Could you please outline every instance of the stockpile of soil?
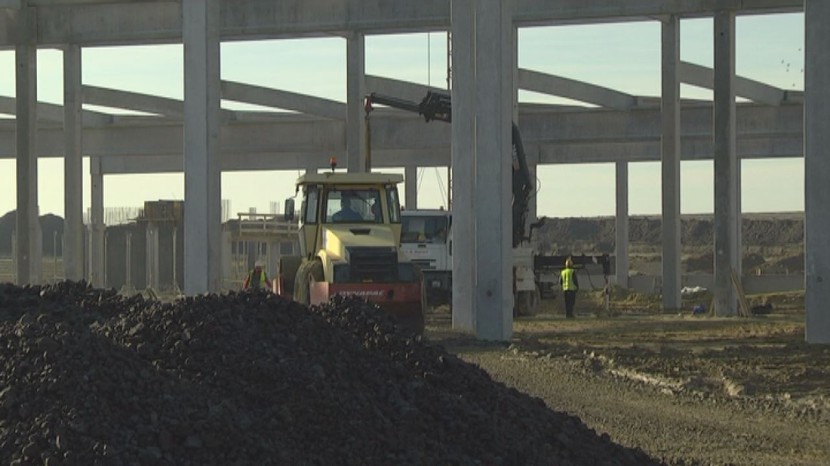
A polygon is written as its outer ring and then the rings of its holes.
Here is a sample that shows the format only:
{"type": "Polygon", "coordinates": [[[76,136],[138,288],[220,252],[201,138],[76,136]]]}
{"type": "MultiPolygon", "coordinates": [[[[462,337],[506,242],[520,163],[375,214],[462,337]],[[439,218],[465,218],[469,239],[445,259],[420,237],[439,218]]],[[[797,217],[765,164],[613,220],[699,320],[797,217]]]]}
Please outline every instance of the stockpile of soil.
{"type": "Polygon", "coordinates": [[[624,448],[589,429],[577,418],[549,410],[543,402],[493,381],[486,373],[412,334],[398,329],[379,309],[356,300],[340,300],[325,306],[308,309],[261,292],[193,297],[166,304],[89,288],[86,284],[66,282],[44,288],[0,285],[0,456],[9,464],[218,465],[251,464],[656,464],[641,451],[624,448]]]}

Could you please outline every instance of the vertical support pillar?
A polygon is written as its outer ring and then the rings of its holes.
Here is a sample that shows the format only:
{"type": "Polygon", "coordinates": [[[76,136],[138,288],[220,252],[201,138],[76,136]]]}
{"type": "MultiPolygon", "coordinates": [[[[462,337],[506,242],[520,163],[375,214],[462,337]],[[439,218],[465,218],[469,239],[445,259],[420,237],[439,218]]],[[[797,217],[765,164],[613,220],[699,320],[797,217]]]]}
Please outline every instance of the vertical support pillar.
{"type": "MultiPolygon", "coordinates": [[[[473,238],[474,230],[474,196],[473,187],[475,168],[473,153],[475,146],[474,106],[476,90],[474,58],[475,4],[474,0],[451,0],[452,66],[451,90],[454,118],[452,122],[451,134],[453,238],[473,238]]],[[[452,328],[472,333],[475,329],[476,311],[473,296],[475,269],[475,241],[454,241],[452,271],[453,280],[452,301],[452,328]]]]}
{"type": "Polygon", "coordinates": [[[101,161],[99,157],[92,157],[90,161],[91,193],[90,237],[90,246],[89,250],[90,260],[89,266],[90,274],[89,281],[95,287],[100,288],[104,287],[104,279],[105,263],[104,258],[105,252],[104,235],[105,231],[104,216],[104,181],[101,166],[101,161]]]}
{"type": "Polygon", "coordinates": [[[476,337],[486,340],[509,340],[512,335],[513,303],[512,282],[512,212],[511,208],[512,180],[512,157],[507,157],[511,152],[511,128],[513,109],[512,0],[477,2],[475,26],[475,66],[477,86],[475,96],[475,179],[474,183],[475,203],[475,265],[476,337]]]}
{"type": "Polygon", "coordinates": [[[147,288],[152,290],[158,292],[160,288],[159,273],[159,229],[158,225],[152,222],[148,222],[145,230],[146,240],[145,258],[146,268],[146,278],[147,288]]]}
{"type": "Polygon", "coordinates": [[[680,83],[678,71],[680,64],[680,24],[678,16],[671,16],[662,22],[662,108],[661,112],[662,126],[662,158],[661,165],[662,187],[662,305],[665,310],[675,310],[681,308],[681,261],[680,161],[681,157],[680,135],[680,83]]]}
{"type": "Polygon", "coordinates": [[[83,276],[83,173],[82,150],[82,70],[81,47],[77,45],[68,45],[63,52],[64,90],[64,215],[64,242],[63,257],[64,277],[69,280],[80,280],[83,276]]]}
{"type": "Polygon", "coordinates": [[[185,178],[184,263],[184,275],[185,293],[189,295],[219,291],[221,279],[221,175],[219,145],[220,77],[219,0],[184,0],[182,5],[184,54],[184,167],[185,178]]]}
{"type": "Polygon", "coordinates": [[[714,27],[714,160],[714,310],[717,315],[732,316],[737,314],[737,305],[736,296],[732,282],[732,273],[738,273],[738,221],[739,215],[737,203],[738,171],[737,166],[735,106],[735,14],[729,10],[715,13],[714,27]]]}
{"type": "Polygon", "coordinates": [[[407,166],[405,169],[405,197],[406,199],[405,206],[407,210],[414,210],[418,209],[418,199],[417,195],[418,187],[418,166],[407,166]]]}
{"type": "Polygon", "coordinates": [[[127,231],[125,241],[125,250],[125,262],[126,266],[125,271],[125,277],[124,294],[132,294],[134,290],[134,286],[132,280],[132,259],[131,261],[132,252],[131,254],[132,233],[127,231]]]}
{"type": "Polygon", "coordinates": [[[618,161],[616,164],[616,196],[615,239],[616,283],[619,287],[628,288],[629,261],[629,225],[628,162],[618,161]]]}
{"type": "MultiPolygon", "coordinates": [[[[228,283],[234,284],[231,286],[235,286],[234,281],[239,279],[238,272],[238,267],[236,257],[239,256],[232,253],[233,245],[233,238],[230,232],[222,230],[223,245],[224,245],[222,252],[222,268],[223,272],[222,289],[229,288],[228,283]],[[231,276],[223,275],[230,272],[231,276]]],[[[239,247],[239,243],[237,241],[237,247],[239,247]]],[[[241,289],[241,281],[239,284],[241,289]]]]}
{"type": "Polygon", "coordinates": [[[367,157],[366,142],[366,125],[363,101],[365,94],[365,34],[353,31],[347,38],[347,137],[347,167],[349,172],[371,172],[371,160],[367,157]]]}
{"type": "Polygon", "coordinates": [[[34,8],[23,7],[19,10],[17,23],[20,27],[15,51],[16,107],[16,173],[17,177],[16,222],[17,249],[16,253],[17,284],[39,284],[41,280],[42,259],[41,254],[38,199],[38,173],[36,144],[37,130],[36,112],[37,98],[37,50],[34,31],[34,8]]]}
{"type": "Polygon", "coordinates": [[[805,142],[805,309],[806,313],[805,336],[807,342],[813,344],[830,344],[830,308],[827,304],[830,300],[830,209],[826,209],[830,202],[830,160],[827,156],[827,149],[830,145],[830,56],[826,52],[830,47],[830,3],[823,0],[805,0],[805,76],[804,123],[805,142]]]}
{"type": "MultiPolygon", "coordinates": [[[[177,246],[178,242],[177,239],[178,233],[176,227],[173,227],[172,236],[172,289],[175,293],[179,293],[181,289],[178,283],[178,250],[177,246]]],[[[222,260],[222,265],[221,269],[224,273],[224,254],[222,260]]],[[[224,237],[223,240],[223,246],[222,250],[224,251],[224,237]]]]}

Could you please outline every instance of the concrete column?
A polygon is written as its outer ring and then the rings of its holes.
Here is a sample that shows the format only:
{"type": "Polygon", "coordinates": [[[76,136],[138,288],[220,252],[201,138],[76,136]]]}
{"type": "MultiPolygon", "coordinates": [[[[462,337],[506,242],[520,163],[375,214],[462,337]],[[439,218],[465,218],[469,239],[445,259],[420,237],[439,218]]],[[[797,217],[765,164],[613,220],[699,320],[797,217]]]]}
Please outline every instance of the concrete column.
{"type": "Polygon", "coordinates": [[[16,233],[17,239],[16,266],[17,284],[40,284],[42,265],[38,201],[38,172],[36,142],[37,132],[36,110],[37,98],[37,67],[35,37],[34,30],[28,27],[34,14],[34,8],[22,8],[18,13],[19,17],[16,23],[20,26],[15,52],[16,78],[16,184],[17,189],[16,210],[16,233]]]}
{"type": "Polygon", "coordinates": [[[79,280],[83,278],[83,189],[82,132],[82,98],[81,93],[82,85],[81,72],[82,68],[81,47],[77,45],[69,45],[63,51],[64,81],[64,208],[64,238],[63,261],[65,277],[69,280],[79,280]]]}
{"type": "Polygon", "coordinates": [[[160,288],[159,271],[159,228],[157,224],[149,222],[146,227],[145,233],[146,243],[145,253],[146,275],[146,283],[148,288],[158,292],[160,288]]]}
{"type": "Polygon", "coordinates": [[[680,25],[678,16],[671,16],[662,22],[662,108],[661,112],[662,148],[661,171],[662,201],[662,305],[665,310],[678,310],[681,306],[681,260],[680,159],[681,158],[680,133],[680,83],[678,71],[680,64],[680,25]]]}
{"type": "Polygon", "coordinates": [[[405,206],[407,210],[414,210],[418,209],[418,199],[417,195],[418,177],[417,175],[418,171],[418,166],[407,166],[405,169],[405,197],[406,199],[405,206]]]}
{"type": "MultiPolygon", "coordinates": [[[[471,0],[451,0],[452,61],[452,73],[451,92],[454,118],[452,124],[451,133],[453,238],[473,238],[474,231],[473,220],[473,196],[474,166],[473,152],[475,145],[474,105],[476,92],[474,60],[475,2],[471,0]]],[[[475,332],[476,311],[473,296],[475,269],[475,241],[453,241],[453,252],[452,271],[453,279],[452,302],[452,325],[454,329],[470,332],[475,332]]]]}
{"type": "Polygon", "coordinates": [[[132,233],[127,231],[125,238],[125,282],[124,287],[122,292],[129,295],[133,294],[134,290],[135,290],[132,278],[131,244],[132,240],[132,233]]]}
{"type": "Polygon", "coordinates": [[[616,273],[616,284],[623,288],[628,288],[629,260],[629,205],[628,182],[628,162],[616,162],[616,186],[615,249],[616,273]]]}
{"type": "Polygon", "coordinates": [[[244,277],[236,277],[235,270],[232,265],[234,257],[233,257],[231,244],[233,239],[230,231],[223,231],[222,235],[224,247],[222,253],[222,271],[230,272],[231,276],[223,276],[222,289],[235,288],[241,288],[241,281],[238,287],[236,283],[235,285],[233,281],[244,277]]]}
{"type": "Polygon", "coordinates": [[[219,14],[219,0],[183,0],[184,82],[184,162],[185,184],[184,259],[184,292],[189,295],[219,291],[221,279],[221,176],[219,156],[220,67],[219,14]]]}
{"type": "Polygon", "coordinates": [[[90,242],[89,253],[90,257],[89,268],[90,275],[89,282],[95,287],[104,288],[105,260],[104,262],[105,251],[104,236],[105,232],[104,215],[104,183],[100,157],[92,157],[90,161],[91,195],[90,232],[89,236],[90,242]]]}
{"type": "Polygon", "coordinates": [[[830,290],[830,211],[827,207],[830,203],[830,158],[827,153],[830,146],[830,55],[825,51],[830,50],[830,2],[823,0],[805,0],[805,76],[804,123],[805,142],[805,304],[806,316],[805,335],[807,343],[820,344],[830,344],[830,290]]]}
{"type": "Polygon", "coordinates": [[[363,102],[365,95],[365,35],[361,33],[351,33],[347,38],[347,130],[347,167],[349,172],[371,172],[371,161],[367,158],[366,143],[366,129],[365,114],[363,102]]]}
{"type": "Polygon", "coordinates": [[[730,316],[737,314],[737,303],[732,280],[732,272],[738,273],[738,223],[739,214],[737,206],[737,166],[735,108],[735,13],[725,11],[715,13],[714,27],[714,170],[714,310],[717,315],[730,316]]]}
{"type": "Polygon", "coordinates": [[[512,17],[512,0],[477,2],[475,26],[475,65],[477,86],[475,96],[475,182],[475,263],[476,337],[487,340],[509,340],[512,335],[513,301],[512,284],[512,211],[511,207],[512,181],[511,134],[513,100],[512,17]]]}

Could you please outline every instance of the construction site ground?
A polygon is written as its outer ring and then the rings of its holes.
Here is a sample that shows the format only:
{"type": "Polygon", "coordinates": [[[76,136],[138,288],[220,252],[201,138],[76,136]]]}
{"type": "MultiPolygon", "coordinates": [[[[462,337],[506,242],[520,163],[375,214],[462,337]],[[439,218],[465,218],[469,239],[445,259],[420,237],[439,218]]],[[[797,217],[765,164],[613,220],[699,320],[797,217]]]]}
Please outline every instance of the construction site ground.
{"type": "Polygon", "coordinates": [[[510,342],[485,342],[451,329],[451,312],[447,306],[431,310],[426,333],[430,340],[486,370],[494,379],[543,400],[552,409],[577,416],[590,427],[625,446],[637,447],[671,465],[830,465],[830,345],[808,345],[804,339],[805,321],[802,292],[747,297],[751,305],[761,305],[751,317],[716,317],[691,311],[697,301],[709,303],[706,293],[684,298],[684,311],[669,313],[660,312],[659,297],[614,290],[607,309],[601,293],[583,293],[577,300],[577,319],[564,319],[561,300],[543,302],[540,315],[515,318],[510,342]]]}

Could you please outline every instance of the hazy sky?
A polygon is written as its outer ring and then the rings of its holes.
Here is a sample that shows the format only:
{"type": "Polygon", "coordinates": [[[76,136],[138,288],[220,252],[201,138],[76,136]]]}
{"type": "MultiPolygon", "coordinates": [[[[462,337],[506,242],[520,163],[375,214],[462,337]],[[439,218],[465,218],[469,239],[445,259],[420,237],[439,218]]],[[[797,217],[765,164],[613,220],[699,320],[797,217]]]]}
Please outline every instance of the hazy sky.
{"type": "MultiPolygon", "coordinates": [[[[526,28],[519,32],[519,66],[588,82],[636,95],[660,96],[660,23],[654,22],[526,28]]],[[[343,38],[224,43],[222,47],[221,78],[344,101],[346,93],[346,44],[343,38]]],[[[803,14],[738,17],[736,74],[789,90],[803,90],[803,14]]],[[[83,83],[180,99],[183,95],[182,46],[138,46],[83,49],[83,83]]],[[[539,189],[538,214],[550,216],[583,216],[614,214],[614,168],[613,164],[540,165],[538,173],[539,189]],[[558,202],[576,192],[580,202],[558,202]]],[[[366,37],[366,73],[446,88],[446,34],[433,33],[366,37]]],[[[803,210],[803,159],[744,161],[742,165],[742,200],[744,213],[803,210]]],[[[255,208],[260,212],[269,212],[270,206],[294,194],[293,182],[298,172],[225,173],[222,177],[222,198],[230,200],[233,213],[255,208]]],[[[184,198],[183,174],[157,175],[107,175],[104,181],[105,207],[140,207],[145,200],[184,198]]],[[[712,162],[682,162],[681,167],[681,209],[684,214],[713,211],[713,181],[712,162]]],[[[632,215],[660,213],[660,163],[629,164],[629,208],[632,215]]],[[[709,67],[713,66],[712,19],[682,20],[681,25],[681,59],[709,67]]],[[[63,163],[61,159],[39,160],[39,200],[42,213],[63,214],[63,163]]],[[[38,54],[38,100],[58,104],[62,103],[62,53],[43,49],[38,54]]],[[[429,168],[419,170],[419,207],[446,206],[447,170],[429,168]]],[[[0,215],[15,208],[15,161],[0,162],[0,215]]],[[[14,52],[0,52],[0,95],[14,96],[14,52]]],[[[520,102],[567,102],[567,100],[521,91],[520,102]]],[[[712,98],[711,91],[683,85],[681,97],[712,98]]],[[[84,177],[84,206],[90,206],[89,176],[84,177]]],[[[223,102],[223,108],[249,110],[255,107],[223,102]]]]}

